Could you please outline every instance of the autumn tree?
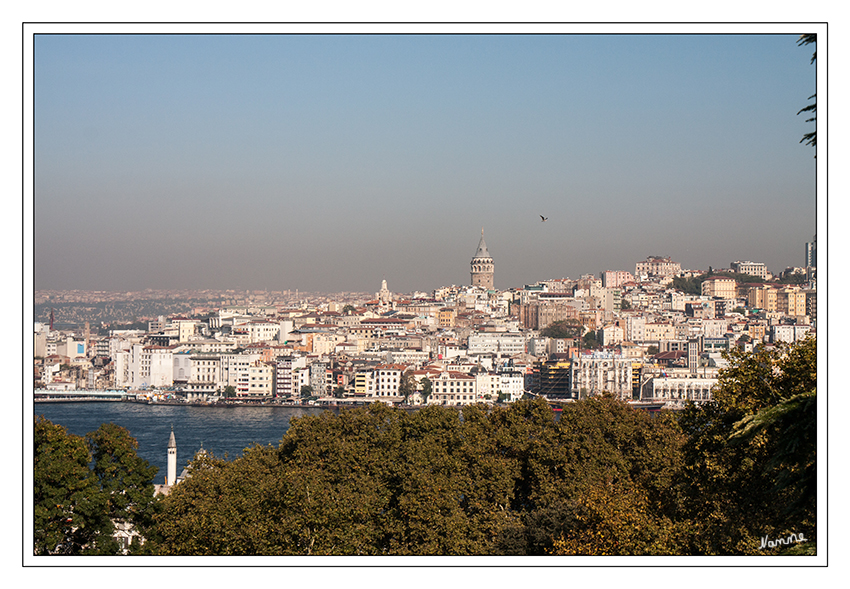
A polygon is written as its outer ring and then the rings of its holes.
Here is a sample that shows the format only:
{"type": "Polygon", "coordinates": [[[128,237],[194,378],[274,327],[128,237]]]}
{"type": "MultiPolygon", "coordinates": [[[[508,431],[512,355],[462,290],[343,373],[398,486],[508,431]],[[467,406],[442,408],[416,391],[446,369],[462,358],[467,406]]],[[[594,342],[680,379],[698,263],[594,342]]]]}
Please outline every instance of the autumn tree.
{"type": "MultiPolygon", "coordinates": [[[[667,495],[669,484],[678,469],[682,436],[672,416],[664,415],[655,419],[611,396],[597,396],[563,406],[560,419],[555,421],[548,406],[540,401],[520,401],[516,412],[503,414],[514,424],[504,428],[513,440],[509,444],[522,464],[514,506],[522,511],[522,530],[513,530],[512,535],[504,537],[500,547],[507,554],[546,554],[558,550],[554,542],[560,538],[584,538],[592,534],[596,520],[592,513],[601,493],[608,495],[606,500],[615,507],[620,499],[641,496],[644,522],[652,521],[642,541],[629,544],[632,553],[651,554],[659,552],[673,524],[668,514],[675,511],[668,503],[675,500],[667,495]]],[[[605,552],[611,548],[602,543],[585,545],[584,551],[593,554],[605,552]]],[[[613,528],[612,534],[622,533],[614,523],[608,522],[613,528]]],[[[627,513],[633,506],[618,506],[627,513]]],[[[625,519],[620,523],[625,527],[630,520],[625,519]]]]}
{"type": "Polygon", "coordinates": [[[682,519],[690,522],[692,530],[686,550],[695,554],[762,554],[759,538],[785,536],[793,532],[804,533],[806,538],[815,539],[816,425],[816,339],[810,336],[801,342],[769,348],[761,346],[749,354],[735,349],[727,354],[731,366],[721,372],[714,402],[687,408],[679,422],[688,438],[683,448],[684,464],[675,486],[685,498],[682,519]]]}

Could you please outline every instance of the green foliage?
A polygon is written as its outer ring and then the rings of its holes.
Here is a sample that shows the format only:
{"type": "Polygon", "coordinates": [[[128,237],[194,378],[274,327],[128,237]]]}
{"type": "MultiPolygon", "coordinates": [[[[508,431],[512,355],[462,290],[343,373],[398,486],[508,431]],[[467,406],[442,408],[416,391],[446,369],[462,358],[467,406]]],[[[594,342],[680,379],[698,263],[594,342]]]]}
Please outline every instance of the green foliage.
{"type": "Polygon", "coordinates": [[[416,390],[416,383],[415,379],[410,371],[404,371],[400,377],[399,386],[399,392],[402,396],[405,403],[409,402],[409,398],[416,390]]]}
{"type": "Polygon", "coordinates": [[[681,517],[691,522],[690,551],[699,554],[762,554],[759,537],[783,537],[792,532],[804,533],[811,540],[815,540],[816,420],[816,342],[813,337],[791,346],[781,346],[771,349],[760,347],[750,354],[735,350],[729,352],[730,367],[721,372],[719,386],[715,393],[716,403],[687,409],[680,421],[689,441],[684,446],[685,468],[680,472],[678,488],[687,501],[681,517]]]}
{"type": "Polygon", "coordinates": [[[427,404],[428,399],[432,393],[433,389],[433,385],[430,379],[426,375],[420,383],[420,395],[422,399],[422,404],[427,404]]]}
{"type": "Polygon", "coordinates": [[[642,521],[657,521],[656,527],[643,532],[644,543],[632,542],[634,552],[656,551],[665,518],[648,511],[665,503],[658,489],[668,484],[680,438],[674,421],[653,419],[611,398],[596,398],[572,405],[559,422],[545,401],[520,401],[507,408],[464,407],[462,411],[432,405],[412,413],[381,405],[296,419],[277,450],[258,446],[231,463],[206,457],[192,463],[192,474],[164,500],[152,549],[157,554],[445,555],[514,554],[545,554],[555,546],[556,534],[570,531],[585,492],[607,481],[634,489],[647,509],[642,521]]]}
{"type": "MultiPolygon", "coordinates": [[[[815,101],[799,110],[798,115],[804,112],[811,113],[812,116],[805,121],[808,122],[816,122],[816,93],[809,97],[809,101],[813,99],[815,101]]],[[[798,39],[797,46],[802,46],[817,43],[817,34],[804,34],[798,39]]],[[[805,134],[799,142],[816,148],[816,130],[805,134]]],[[[816,62],[816,51],[814,51],[810,63],[813,64],[816,62]]]]}
{"type": "Polygon", "coordinates": [[[39,555],[61,554],[66,555],[117,552],[117,545],[110,536],[112,525],[107,512],[106,498],[100,491],[97,479],[88,466],[90,454],[84,438],[70,434],[63,428],[42,417],[36,417],[34,425],[34,554],[39,555]]]}
{"type": "Polygon", "coordinates": [[[700,276],[690,277],[684,277],[678,276],[674,277],[671,286],[675,289],[687,294],[702,295],[702,283],[710,277],[725,277],[734,279],[738,283],[748,284],[751,283],[761,283],[765,281],[761,278],[747,274],[728,272],[715,271],[710,268],[708,272],[700,276]]]}
{"type": "Polygon", "coordinates": [[[158,470],[136,454],[138,443],[126,429],[111,423],[101,425],[99,429],[85,436],[93,458],[93,472],[98,479],[101,491],[107,496],[109,516],[114,520],[130,522],[143,537],[151,525],[153,517],[159,505],[154,498],[154,488],[152,483],[158,470]]]}
{"type": "Polygon", "coordinates": [[[707,275],[697,277],[687,277],[677,276],[673,278],[672,283],[673,288],[687,294],[701,295],[702,290],[701,286],[707,275]]]}
{"type": "Polygon", "coordinates": [[[120,546],[113,536],[116,521],[126,521],[135,525],[140,532],[146,530],[156,509],[152,481],[157,469],[135,455],[136,442],[125,429],[108,423],[84,438],[70,434],[63,428],[42,417],[35,417],[34,429],[34,553],[42,555],[57,554],[69,555],[86,554],[102,555],[119,554],[120,546]]]}
{"type": "Polygon", "coordinates": [[[610,554],[619,555],[808,553],[816,549],[814,496],[816,415],[814,339],[793,346],[729,353],[730,367],[722,373],[715,401],[677,413],[650,414],[606,394],[563,405],[558,415],[541,399],[524,399],[505,407],[466,406],[461,409],[429,405],[411,412],[382,404],[297,418],[277,447],[254,447],[232,462],[201,455],[190,465],[192,475],[163,500],[147,545],[151,553],[169,555],[483,555],[610,554]],[[786,537],[796,531],[812,541],[803,548],[760,550],[760,539],[786,537]]]}
{"type": "Polygon", "coordinates": [[[579,337],[583,331],[583,327],[575,320],[562,320],[553,322],[541,331],[541,336],[546,337],[560,339],[579,337]]]}
{"type": "Polygon", "coordinates": [[[591,330],[582,337],[583,346],[587,349],[596,349],[601,347],[601,342],[598,340],[595,332],[591,330]]]}

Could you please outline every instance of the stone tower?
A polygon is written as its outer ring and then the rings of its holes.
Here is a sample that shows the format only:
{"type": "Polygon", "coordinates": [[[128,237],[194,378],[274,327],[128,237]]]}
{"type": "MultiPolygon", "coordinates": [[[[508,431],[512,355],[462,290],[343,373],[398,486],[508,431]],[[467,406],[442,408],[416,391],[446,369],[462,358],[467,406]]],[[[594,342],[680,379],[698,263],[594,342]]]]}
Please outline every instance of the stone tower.
{"type": "Polygon", "coordinates": [[[482,227],[481,236],[476,253],[471,262],[471,285],[478,286],[489,290],[494,288],[494,262],[488,251],[484,238],[484,231],[482,227]]]}
{"type": "Polygon", "coordinates": [[[166,486],[176,485],[177,473],[176,474],[177,467],[177,450],[175,436],[172,428],[167,448],[167,467],[166,486]]]}

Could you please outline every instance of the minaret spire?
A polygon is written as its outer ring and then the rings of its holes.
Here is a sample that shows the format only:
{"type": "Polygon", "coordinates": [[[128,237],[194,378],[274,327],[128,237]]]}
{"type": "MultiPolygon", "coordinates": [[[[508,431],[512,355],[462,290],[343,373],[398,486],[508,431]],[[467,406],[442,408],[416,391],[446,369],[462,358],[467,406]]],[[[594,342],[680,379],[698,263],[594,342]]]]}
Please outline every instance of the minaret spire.
{"type": "Polygon", "coordinates": [[[176,472],[177,468],[177,448],[172,424],[170,436],[167,449],[167,465],[166,486],[174,485],[177,481],[176,480],[177,476],[176,472]]]}

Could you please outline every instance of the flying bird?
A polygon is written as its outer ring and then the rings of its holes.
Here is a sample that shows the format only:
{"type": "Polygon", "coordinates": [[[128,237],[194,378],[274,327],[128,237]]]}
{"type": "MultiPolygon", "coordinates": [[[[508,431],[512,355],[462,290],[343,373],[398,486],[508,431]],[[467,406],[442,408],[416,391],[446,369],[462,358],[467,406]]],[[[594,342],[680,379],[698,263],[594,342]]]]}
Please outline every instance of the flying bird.
{"type": "Polygon", "coordinates": [[[548,217],[544,217],[543,215],[540,215],[541,219],[541,222],[544,222],[548,220],[548,217]]]}

